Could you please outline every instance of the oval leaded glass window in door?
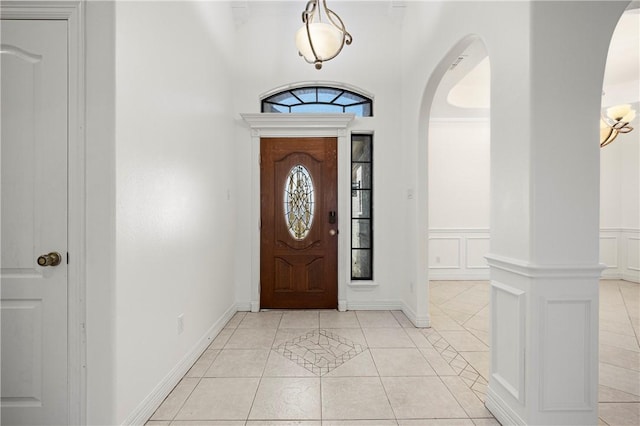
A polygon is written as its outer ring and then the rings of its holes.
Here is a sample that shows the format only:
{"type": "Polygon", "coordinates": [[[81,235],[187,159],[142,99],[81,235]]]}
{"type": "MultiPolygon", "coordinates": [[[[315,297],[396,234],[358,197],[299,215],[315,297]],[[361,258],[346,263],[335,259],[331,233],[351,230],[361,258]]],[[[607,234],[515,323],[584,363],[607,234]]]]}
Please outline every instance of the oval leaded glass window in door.
{"type": "Polygon", "coordinates": [[[285,221],[291,235],[297,240],[302,240],[307,236],[313,222],[315,201],[314,200],[314,186],[311,177],[307,168],[302,165],[296,165],[291,169],[285,182],[284,195],[284,205],[285,221]]]}

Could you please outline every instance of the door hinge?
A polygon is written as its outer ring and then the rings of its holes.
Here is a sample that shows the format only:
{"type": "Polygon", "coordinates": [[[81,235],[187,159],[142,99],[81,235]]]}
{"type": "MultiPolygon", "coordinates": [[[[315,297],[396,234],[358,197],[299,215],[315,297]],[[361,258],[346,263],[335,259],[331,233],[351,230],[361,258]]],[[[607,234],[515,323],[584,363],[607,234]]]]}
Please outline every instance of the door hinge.
{"type": "Polygon", "coordinates": [[[67,252],[66,255],[66,263],[69,264],[69,252],[67,252]]]}

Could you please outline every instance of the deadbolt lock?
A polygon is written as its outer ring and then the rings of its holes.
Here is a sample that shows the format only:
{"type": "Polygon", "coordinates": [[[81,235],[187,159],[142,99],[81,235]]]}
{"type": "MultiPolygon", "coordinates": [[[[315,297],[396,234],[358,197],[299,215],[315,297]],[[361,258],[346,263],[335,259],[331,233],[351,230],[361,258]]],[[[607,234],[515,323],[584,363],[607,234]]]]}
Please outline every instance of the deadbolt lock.
{"type": "Polygon", "coordinates": [[[56,252],[52,252],[38,257],[37,261],[38,265],[43,267],[50,266],[56,266],[60,264],[61,262],[61,255],[56,252]]]}

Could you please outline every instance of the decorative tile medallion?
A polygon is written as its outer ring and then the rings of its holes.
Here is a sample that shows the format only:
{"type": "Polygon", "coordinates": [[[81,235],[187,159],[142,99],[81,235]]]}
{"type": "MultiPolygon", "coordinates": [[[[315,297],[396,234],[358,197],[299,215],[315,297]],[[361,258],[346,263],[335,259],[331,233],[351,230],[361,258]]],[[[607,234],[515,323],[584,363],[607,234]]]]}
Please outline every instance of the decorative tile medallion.
{"type": "Polygon", "coordinates": [[[313,373],[320,376],[326,374],[363,352],[367,348],[350,340],[338,335],[322,329],[317,329],[283,343],[272,349],[275,351],[313,373]]]}

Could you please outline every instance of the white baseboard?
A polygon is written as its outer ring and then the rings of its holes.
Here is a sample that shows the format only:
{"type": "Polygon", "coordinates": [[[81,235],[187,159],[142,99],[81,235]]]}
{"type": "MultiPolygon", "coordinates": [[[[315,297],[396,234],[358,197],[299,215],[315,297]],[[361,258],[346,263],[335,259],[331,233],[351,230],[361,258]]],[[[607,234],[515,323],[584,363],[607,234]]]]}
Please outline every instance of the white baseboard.
{"type": "Polygon", "coordinates": [[[237,301],[236,306],[237,311],[242,312],[250,312],[251,310],[251,303],[249,302],[238,302],[237,301]]]}
{"type": "Polygon", "coordinates": [[[522,418],[516,413],[490,388],[488,388],[485,400],[485,405],[486,407],[502,425],[524,425],[526,424],[522,418]]]}
{"type": "Polygon", "coordinates": [[[416,328],[426,328],[430,327],[430,317],[427,315],[422,317],[418,317],[413,309],[409,307],[406,303],[402,302],[402,311],[413,324],[416,328]]]}
{"type": "Polygon", "coordinates": [[[624,272],[620,275],[622,275],[620,279],[627,281],[636,283],[640,283],[640,272],[624,272]]]}
{"type": "Polygon", "coordinates": [[[237,305],[233,304],[207,331],[196,343],[192,348],[164,378],[160,382],[152,391],[133,411],[122,423],[122,425],[143,425],[156,410],[211,343],[237,311],[237,305]]]}
{"type": "Polygon", "coordinates": [[[430,269],[429,272],[429,280],[436,281],[487,281],[490,279],[489,270],[485,271],[471,274],[467,273],[461,273],[453,272],[449,273],[430,269]]]}
{"type": "Polygon", "coordinates": [[[636,283],[640,283],[640,272],[629,271],[625,272],[621,272],[617,269],[607,270],[603,271],[601,278],[605,280],[622,280],[631,282],[636,283]]]}
{"type": "Polygon", "coordinates": [[[404,303],[400,301],[396,300],[379,300],[377,301],[350,301],[346,302],[346,308],[349,310],[402,310],[404,303]]]}

